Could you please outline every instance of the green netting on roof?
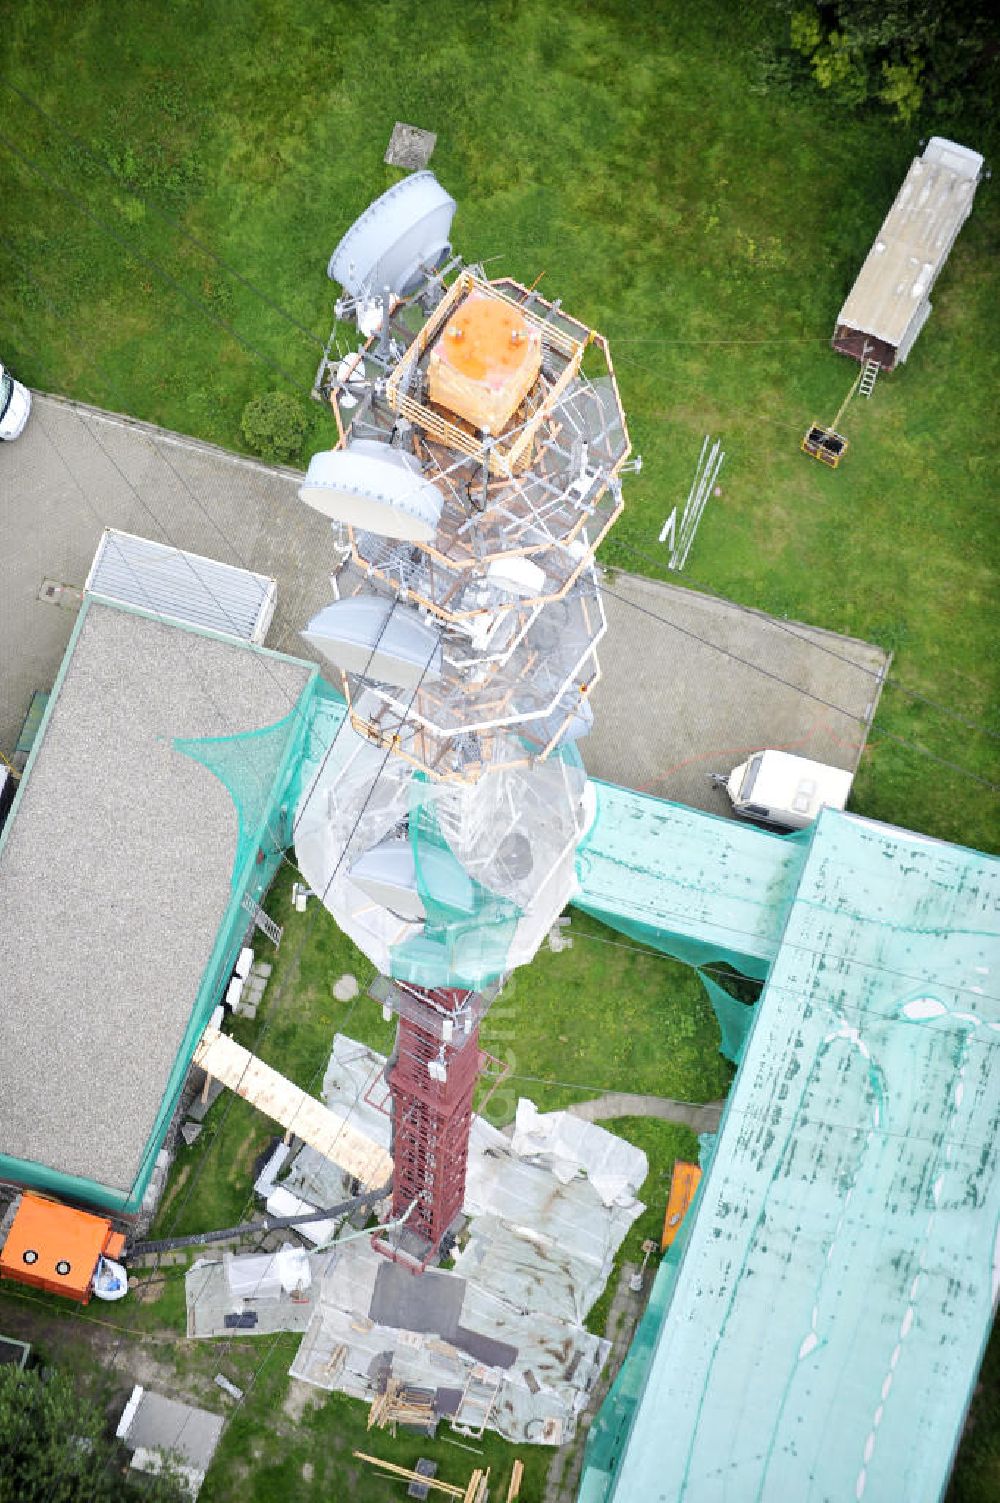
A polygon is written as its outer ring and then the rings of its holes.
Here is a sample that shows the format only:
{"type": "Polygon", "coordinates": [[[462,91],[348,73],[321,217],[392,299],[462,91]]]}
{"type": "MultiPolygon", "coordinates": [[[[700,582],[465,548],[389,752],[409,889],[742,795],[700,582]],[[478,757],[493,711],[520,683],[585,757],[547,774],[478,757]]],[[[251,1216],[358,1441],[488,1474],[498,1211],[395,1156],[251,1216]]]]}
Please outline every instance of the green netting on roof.
{"type": "Polygon", "coordinates": [[[392,977],[425,986],[455,986],[477,989],[502,975],[508,967],[509,950],[521,911],[516,904],[479,884],[455,857],[442,829],[438,808],[441,785],[432,783],[423,773],[416,774],[411,785],[408,830],[418,892],[426,914],[423,932],[392,950],[392,977]]]}
{"type": "MultiPolygon", "coordinates": [[[[262,903],[290,838],[288,819],[320,680],[314,674],[291,712],[273,725],[233,736],[204,738],[175,738],[174,747],[210,769],[230,791],[238,817],[238,841],[231,882],[231,894],[145,1153],[142,1167],[123,1209],[133,1212],[141,1201],[188,1070],[194,1047],[221,995],[251,921],[243,902],[245,897],[262,903]]],[[[111,1204],[105,1192],[99,1202],[111,1204]]]]}
{"type": "Polygon", "coordinates": [[[776,952],[809,834],[783,837],[638,793],[595,781],[598,797],[597,818],[578,855],[579,892],[573,903],[622,933],[692,966],[725,963],[747,977],[763,979],[776,952]]]}
{"type": "Polygon", "coordinates": [[[310,720],[314,689],[310,687],[286,717],[266,727],[226,736],[173,739],[175,748],[205,766],[228,788],[238,816],[238,838],[233,874],[234,884],[242,872],[248,855],[260,849],[268,856],[285,849],[289,842],[285,800],[299,764],[310,720]],[[280,783],[281,800],[276,803],[275,790],[280,783]]]}
{"type": "Polygon", "coordinates": [[[942,1496],[989,1330],[996,1296],[1000,1184],[1000,992],[1000,860],[826,809],[817,822],[766,987],[753,1013],[753,1025],[680,1258],[616,1383],[607,1413],[597,1419],[580,1496],[590,1503],[716,1503],[723,1498],[813,1502],[888,1498],[933,1503],[942,1496]]]}
{"type": "Polygon", "coordinates": [[[753,1010],[751,1006],[733,997],[719,984],[700,970],[699,976],[710,1000],[720,1028],[720,1051],[731,1063],[738,1064],[741,1059],[752,1024],[753,1010]]]}

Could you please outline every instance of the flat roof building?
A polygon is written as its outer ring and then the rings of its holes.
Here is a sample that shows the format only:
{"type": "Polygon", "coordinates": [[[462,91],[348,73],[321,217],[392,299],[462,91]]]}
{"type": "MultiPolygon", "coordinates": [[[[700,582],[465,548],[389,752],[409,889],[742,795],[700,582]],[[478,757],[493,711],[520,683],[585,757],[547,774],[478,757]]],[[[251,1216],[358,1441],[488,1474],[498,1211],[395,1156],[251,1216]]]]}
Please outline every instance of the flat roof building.
{"type": "Polygon", "coordinates": [[[861,361],[874,359],[887,371],[904,362],[931,311],[930,292],[970,211],[985,162],[981,154],[941,137],[932,137],[920,157],[916,157],[840,312],[832,342],[835,349],[861,361]]]}
{"type": "Polygon", "coordinates": [[[995,1063],[1000,1040],[1000,860],[833,810],[824,810],[806,842],[794,836],[803,861],[778,947],[695,1204],[658,1273],[647,1314],[590,1438],[580,1503],[716,1503],[753,1498],[768,1503],[904,1498],[910,1503],[937,1503],[944,1493],[992,1321],[998,1289],[996,1230],[1000,1216],[1000,1091],[995,1063]]]}
{"type": "Polygon", "coordinates": [[[230,638],[164,622],[144,612],[87,598],[82,608],[10,817],[0,837],[0,1061],[0,1176],[107,1209],[137,1209],[185,1078],[195,1044],[219,999],[250,921],[242,899],[261,895],[288,840],[282,805],[300,750],[318,673],[312,666],[230,638]]]}

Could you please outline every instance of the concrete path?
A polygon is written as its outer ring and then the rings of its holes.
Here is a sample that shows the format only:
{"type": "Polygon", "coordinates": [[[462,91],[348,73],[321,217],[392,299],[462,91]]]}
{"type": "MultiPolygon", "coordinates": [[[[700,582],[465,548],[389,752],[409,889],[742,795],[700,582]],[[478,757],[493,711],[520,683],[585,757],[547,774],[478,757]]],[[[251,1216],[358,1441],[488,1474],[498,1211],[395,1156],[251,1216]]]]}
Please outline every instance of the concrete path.
{"type": "MultiPolygon", "coordinates": [[[[0,499],[4,544],[0,552],[0,749],[11,753],[34,689],[50,689],[72,629],[76,603],[104,526],[116,527],[272,576],[278,581],[278,608],[266,645],[299,656],[312,656],[299,633],[312,614],[332,598],[329,576],[336,563],[327,521],[297,501],[300,476],[118,414],[37,392],[28,425],[18,441],[0,446],[0,499]],[[56,603],[41,591],[45,580],[69,586],[56,603]]],[[[750,751],[767,747],[786,748],[847,769],[856,765],[877,699],[887,658],[878,648],[797,623],[781,621],[676,585],[609,570],[604,599],[609,629],[599,649],[603,678],[595,691],[596,726],[581,748],[591,776],[727,815],[726,795],[708,783],[708,771],[730,771],[750,751]]]]}
{"type": "Polygon", "coordinates": [[[580,1416],[576,1435],[571,1443],[558,1450],[549,1469],[543,1503],[575,1503],[589,1428],[621,1367],[646,1304],[655,1274],[655,1266],[648,1266],[640,1292],[630,1289],[630,1279],[638,1270],[638,1264],[624,1262],[620,1269],[617,1286],[610,1306],[606,1328],[606,1337],[611,1343],[611,1351],[585,1410],[580,1416]]]}
{"type": "Polygon", "coordinates": [[[623,1117],[651,1117],[688,1126],[696,1133],[717,1132],[725,1101],[718,1101],[700,1105],[662,1097],[618,1092],[610,1092],[594,1099],[567,1107],[568,1112],[584,1120],[592,1122],[623,1117]]]}

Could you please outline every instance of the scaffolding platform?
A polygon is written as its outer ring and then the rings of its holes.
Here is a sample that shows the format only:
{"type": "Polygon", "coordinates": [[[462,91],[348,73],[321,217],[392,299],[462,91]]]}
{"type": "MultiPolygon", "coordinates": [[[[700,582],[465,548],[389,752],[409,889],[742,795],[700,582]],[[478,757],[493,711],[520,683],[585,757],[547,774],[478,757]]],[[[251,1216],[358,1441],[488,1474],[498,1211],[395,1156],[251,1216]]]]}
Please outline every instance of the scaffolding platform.
{"type": "Polygon", "coordinates": [[[849,441],[842,435],[833,430],[814,422],[807,431],[800,446],[803,452],[831,468],[837,468],[849,446],[849,441]]]}

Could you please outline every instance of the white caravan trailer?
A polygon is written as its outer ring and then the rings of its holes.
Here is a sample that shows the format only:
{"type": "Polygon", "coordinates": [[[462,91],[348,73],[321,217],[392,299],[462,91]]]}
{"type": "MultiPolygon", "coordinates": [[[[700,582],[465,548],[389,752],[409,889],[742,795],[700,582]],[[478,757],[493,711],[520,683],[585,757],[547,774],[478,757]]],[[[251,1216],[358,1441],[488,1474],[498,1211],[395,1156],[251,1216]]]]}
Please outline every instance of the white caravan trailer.
{"type": "Polygon", "coordinates": [[[823,806],[844,809],[852,784],[852,773],[777,750],[765,750],[756,753],[727,775],[712,774],[713,783],[725,788],[737,815],[788,830],[801,829],[812,823],[823,806]]]}

